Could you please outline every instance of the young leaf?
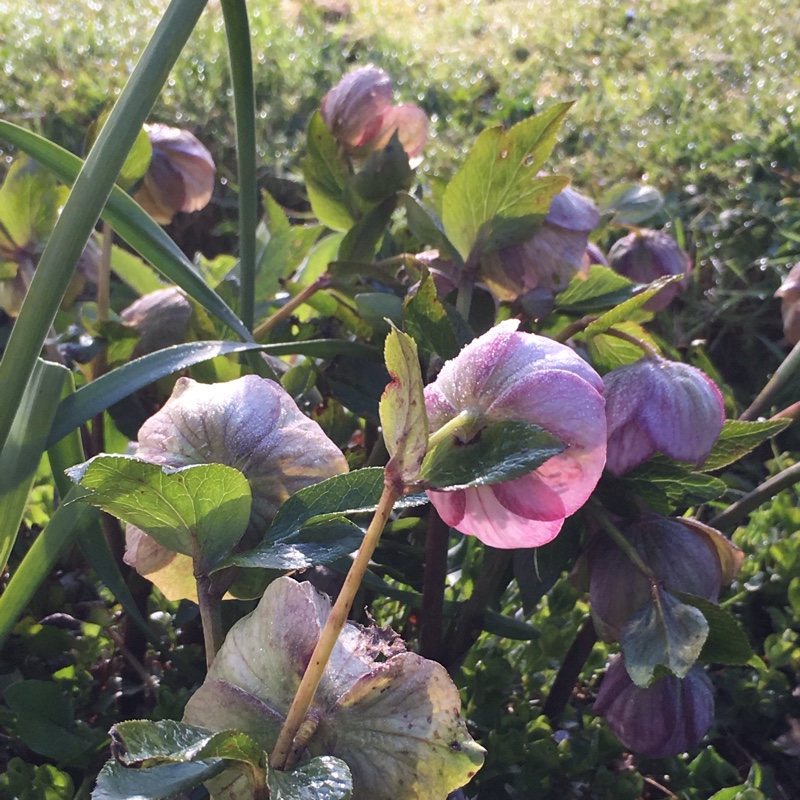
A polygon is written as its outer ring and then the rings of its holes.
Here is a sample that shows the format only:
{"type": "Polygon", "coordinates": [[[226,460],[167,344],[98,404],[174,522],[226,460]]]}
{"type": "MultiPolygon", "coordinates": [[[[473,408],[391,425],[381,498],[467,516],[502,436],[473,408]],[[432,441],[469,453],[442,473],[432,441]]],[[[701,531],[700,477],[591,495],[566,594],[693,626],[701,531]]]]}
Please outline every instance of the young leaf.
{"type": "Polygon", "coordinates": [[[695,607],[683,603],[660,587],[655,587],[651,601],[633,616],[625,626],[620,637],[620,642],[628,673],[635,684],[643,688],[649,686],[657,667],[662,666],[670,670],[679,678],[683,678],[698,659],[709,632],[709,625],[702,613],[695,607]]]}
{"type": "Polygon", "coordinates": [[[420,478],[428,488],[439,490],[500,483],[529,473],[565,449],[566,445],[554,436],[537,425],[516,421],[493,423],[484,427],[472,441],[463,444],[454,436],[447,437],[431,449],[425,457],[420,472],[420,478]]]}
{"type": "Polygon", "coordinates": [[[385,360],[391,379],[381,398],[379,409],[385,443],[392,460],[397,477],[407,483],[417,476],[427,448],[428,424],[423,391],[423,384],[415,341],[408,335],[394,329],[387,336],[385,347],[385,360]]]}
{"type": "Polygon", "coordinates": [[[403,305],[403,315],[407,332],[424,350],[436,354],[445,360],[454,357],[460,349],[455,330],[445,309],[438,297],[433,279],[427,271],[423,269],[423,277],[415,292],[407,297],[403,305]]]}
{"type": "Polygon", "coordinates": [[[727,420],[724,424],[719,439],[701,468],[703,472],[719,469],[733,463],[757,447],[768,439],[778,434],[791,424],[791,420],[783,419],[752,421],[727,420]]]}
{"type": "Polygon", "coordinates": [[[457,250],[447,237],[440,221],[431,210],[411,194],[404,193],[400,195],[400,201],[405,207],[408,226],[414,235],[424,244],[438,249],[442,257],[453,259],[457,264],[462,265],[463,261],[457,250]]]}
{"type": "Polygon", "coordinates": [[[630,298],[637,286],[627,278],[602,265],[595,264],[590,267],[588,275],[578,274],[573,278],[567,288],[556,296],[556,308],[565,313],[580,315],[595,313],[612,308],[630,298]]]}
{"type": "Polygon", "coordinates": [[[219,464],[204,464],[175,469],[171,469],[125,456],[100,455],[68,471],[69,477],[87,491],[86,500],[145,532],[163,546],[171,550],[198,558],[202,568],[207,569],[214,564],[236,544],[244,533],[250,518],[251,492],[246,477],[236,469],[219,464]]]}
{"type": "Polygon", "coordinates": [[[396,198],[393,194],[371,209],[349,230],[341,244],[339,250],[338,259],[345,260],[371,262],[387,229],[396,205],[396,198]]]}
{"type": "Polygon", "coordinates": [[[321,756],[303,763],[290,771],[273,770],[269,772],[267,782],[270,792],[270,800],[348,800],[352,795],[352,778],[346,763],[340,759],[330,756],[321,756]]]}
{"type": "Polygon", "coordinates": [[[446,234],[463,258],[467,258],[477,243],[485,250],[517,242],[525,238],[525,228],[529,236],[532,221],[546,214],[553,196],[565,186],[568,181],[556,176],[537,178],[537,173],[553,148],[556,134],[571,103],[562,103],[517,124],[507,132],[500,127],[489,128],[480,134],[462,167],[448,184],[443,201],[443,223],[446,234]],[[523,221],[522,231],[510,231],[507,226],[511,222],[523,221]]]}
{"type": "MultiPolygon", "coordinates": [[[[588,339],[587,348],[591,362],[598,371],[603,374],[617,367],[632,363],[641,359],[643,354],[642,349],[635,343],[611,334],[599,334],[588,339]]],[[[622,321],[613,326],[614,331],[619,331],[629,334],[650,345],[654,350],[658,351],[659,346],[653,337],[647,330],[637,323],[632,321],[622,321]]]]}
{"type": "Polygon", "coordinates": [[[353,188],[363,200],[370,204],[379,203],[387,198],[395,196],[399,192],[409,189],[413,181],[413,171],[409,165],[408,157],[395,132],[389,143],[381,150],[372,153],[367,157],[358,173],[354,177],[352,182],[353,188]]]}
{"type": "Polygon", "coordinates": [[[350,211],[346,198],[346,189],[349,176],[347,165],[339,151],[338,144],[326,127],[321,115],[317,110],[310,120],[307,133],[308,153],[303,162],[303,174],[312,208],[319,221],[334,230],[345,231],[349,230],[355,221],[350,211]]]}
{"type": "Polygon", "coordinates": [[[662,194],[655,187],[645,186],[638,184],[624,184],[613,188],[604,198],[599,205],[599,210],[602,215],[612,214],[613,221],[620,225],[636,225],[650,218],[662,208],[664,202],[662,194]]]}

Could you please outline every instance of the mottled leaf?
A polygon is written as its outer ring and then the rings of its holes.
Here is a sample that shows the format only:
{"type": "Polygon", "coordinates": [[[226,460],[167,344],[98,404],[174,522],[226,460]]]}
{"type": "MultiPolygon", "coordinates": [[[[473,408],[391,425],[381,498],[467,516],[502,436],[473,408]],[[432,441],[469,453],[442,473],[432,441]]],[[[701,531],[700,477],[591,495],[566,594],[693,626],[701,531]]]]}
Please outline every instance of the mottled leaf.
{"type": "Polygon", "coordinates": [[[403,315],[407,332],[422,349],[446,359],[454,357],[460,349],[455,330],[444,307],[438,298],[434,281],[428,272],[424,271],[422,279],[415,292],[407,297],[403,305],[403,315]]]}
{"type": "Polygon", "coordinates": [[[268,778],[268,786],[270,790],[270,800],[349,800],[352,796],[352,778],[346,763],[340,759],[329,756],[321,756],[299,765],[293,770],[284,772],[276,770],[270,771],[268,778]]]}

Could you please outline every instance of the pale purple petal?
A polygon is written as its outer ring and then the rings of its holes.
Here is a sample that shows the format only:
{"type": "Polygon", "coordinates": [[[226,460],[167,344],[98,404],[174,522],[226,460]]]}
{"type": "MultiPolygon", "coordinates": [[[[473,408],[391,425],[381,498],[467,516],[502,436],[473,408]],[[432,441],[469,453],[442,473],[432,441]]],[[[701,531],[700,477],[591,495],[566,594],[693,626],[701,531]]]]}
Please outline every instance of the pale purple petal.
{"type": "Polygon", "coordinates": [[[656,453],[656,447],[635,421],[630,421],[626,424],[618,427],[608,438],[607,451],[607,467],[612,474],[620,476],[647,460],[656,453]]]}
{"type": "Polygon", "coordinates": [[[564,229],[574,231],[582,231],[588,234],[597,226],[600,216],[596,206],[592,200],[568,186],[560,192],[553,196],[550,207],[546,216],[546,222],[564,229]]]}

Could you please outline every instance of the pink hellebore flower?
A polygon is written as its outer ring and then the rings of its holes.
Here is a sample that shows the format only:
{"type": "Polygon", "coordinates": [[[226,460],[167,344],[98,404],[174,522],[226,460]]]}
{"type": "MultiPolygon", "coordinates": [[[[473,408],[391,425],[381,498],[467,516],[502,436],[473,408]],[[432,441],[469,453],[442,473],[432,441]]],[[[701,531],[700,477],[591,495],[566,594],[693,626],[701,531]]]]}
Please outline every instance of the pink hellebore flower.
{"type": "Polygon", "coordinates": [[[205,207],[210,200],[213,192],[216,168],[212,156],[205,147],[191,132],[161,124],[144,125],[152,146],[152,155],[150,165],[141,186],[133,197],[159,224],[168,225],[176,213],[197,211],[205,207]]]}
{"type": "Polygon", "coordinates": [[[716,384],[701,371],[689,365],[658,358],[641,360],[615,369],[604,376],[606,412],[608,423],[608,469],[618,477],[660,452],[676,460],[700,465],[705,461],[719,436],[725,420],[724,401],[716,384]]]}
{"type": "Polygon", "coordinates": [[[372,65],[354,70],[346,75],[338,84],[327,92],[321,103],[321,115],[327,127],[349,155],[361,157],[383,149],[396,131],[401,143],[410,159],[419,155],[427,139],[428,129],[428,119],[423,110],[414,104],[391,105],[392,95],[391,78],[382,70],[372,65]]]}
{"type": "Polygon", "coordinates": [[[800,339],[800,261],[792,267],[787,277],[776,292],[775,297],[781,298],[781,309],[784,335],[791,345],[796,345],[800,339]]]}
{"type": "Polygon", "coordinates": [[[428,494],[445,523],[498,548],[538,547],[556,537],[565,519],[586,503],[600,476],[605,462],[606,432],[602,381],[592,368],[568,347],[547,338],[517,331],[518,321],[508,319],[465,347],[458,356],[446,363],[435,382],[425,388],[426,406],[432,433],[462,412],[474,412],[478,418],[471,436],[487,424],[504,421],[522,421],[538,425],[566,443],[567,448],[530,473],[503,483],[428,494]]]}
{"type": "Polygon", "coordinates": [[[662,677],[646,688],[641,688],[632,683],[621,656],[611,661],[593,708],[594,713],[604,715],[612,731],[624,745],[635,752],[651,758],[664,758],[674,756],[697,747],[713,721],[714,703],[711,682],[701,666],[697,663],[682,680],[672,674],[662,677]]]}

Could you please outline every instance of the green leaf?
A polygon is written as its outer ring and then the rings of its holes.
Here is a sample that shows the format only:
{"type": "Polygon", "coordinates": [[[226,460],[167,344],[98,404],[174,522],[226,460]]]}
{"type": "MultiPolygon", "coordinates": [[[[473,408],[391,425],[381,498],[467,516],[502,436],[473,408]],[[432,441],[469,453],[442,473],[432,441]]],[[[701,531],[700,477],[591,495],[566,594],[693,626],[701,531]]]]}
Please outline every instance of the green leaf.
{"type": "Polygon", "coordinates": [[[30,380],[29,386],[12,424],[6,446],[0,453],[0,514],[0,571],[4,570],[10,553],[14,545],[38,465],[44,452],[47,435],[57,407],[52,400],[60,395],[68,370],[63,366],[37,359],[30,380]]]}
{"type": "Polygon", "coordinates": [[[205,781],[217,775],[226,768],[226,762],[221,759],[209,762],[170,764],[149,769],[132,770],[114,761],[107,761],[99,774],[96,787],[92,793],[92,800],[169,800],[198,786],[205,781]]]}
{"type": "Polygon", "coordinates": [[[529,236],[531,224],[546,215],[553,195],[562,190],[568,181],[556,176],[537,178],[537,173],[552,150],[557,132],[571,103],[562,103],[517,124],[507,132],[500,127],[486,129],[480,134],[463,165],[447,186],[443,200],[443,222],[445,233],[465,260],[478,244],[481,251],[521,241],[513,237],[509,239],[506,227],[510,221],[527,220],[529,236]]]}
{"type": "Polygon", "coordinates": [[[614,223],[625,226],[630,225],[637,225],[655,215],[663,206],[664,200],[659,190],[653,187],[636,184],[623,184],[614,188],[604,196],[599,205],[599,211],[603,215],[611,214],[614,223]]]}
{"type": "Polygon", "coordinates": [[[407,297],[403,305],[403,316],[407,332],[424,350],[438,355],[445,360],[454,357],[460,349],[455,330],[443,305],[438,298],[434,280],[425,269],[422,279],[415,292],[407,297]]]}
{"type": "Polygon", "coordinates": [[[67,471],[69,477],[87,491],[86,500],[145,532],[165,548],[200,559],[200,569],[208,569],[232,548],[245,532],[250,516],[251,494],[249,484],[243,474],[234,468],[218,464],[203,464],[171,469],[125,456],[101,455],[67,471]]]}
{"type": "Polygon", "coordinates": [[[696,607],[682,603],[674,596],[660,588],[655,586],[651,600],[630,619],[623,629],[620,639],[620,643],[628,673],[635,684],[643,688],[649,686],[657,667],[662,666],[670,670],[679,678],[685,677],[700,655],[709,632],[709,625],[704,616],[696,607]]]}
{"type": "Polygon", "coordinates": [[[79,729],[76,724],[73,705],[57,683],[49,681],[27,680],[11,684],[4,693],[4,700],[16,717],[15,732],[29,748],[35,752],[60,762],[68,762],[77,760],[96,744],[89,731],[79,729]]]}
{"type": "Polygon", "coordinates": [[[363,261],[368,262],[372,261],[376,251],[391,221],[392,215],[396,207],[397,198],[392,195],[376,206],[370,209],[349,231],[340,245],[338,258],[342,260],[363,261]]]}
{"type": "Polygon", "coordinates": [[[216,733],[200,727],[170,720],[155,721],[135,720],[118,723],[111,728],[112,753],[118,761],[128,767],[148,768],[170,763],[180,763],[220,758],[248,763],[258,767],[265,767],[265,754],[263,748],[246,734],[230,730],[216,733]]]}
{"type": "Polygon", "coordinates": [[[712,471],[732,464],[770,438],[778,434],[791,424],[791,420],[781,419],[750,422],[734,420],[726,420],[719,438],[711,453],[702,466],[702,471],[712,471]]]}
{"type": "MultiPolygon", "coordinates": [[[[592,365],[602,374],[620,366],[632,363],[642,359],[643,353],[642,348],[635,343],[610,334],[599,334],[588,339],[587,348],[592,365]]],[[[629,334],[650,345],[654,350],[659,351],[659,346],[654,338],[647,330],[637,323],[632,321],[623,321],[614,325],[614,330],[629,334]]]]}
{"type": "Polygon", "coordinates": [[[706,599],[682,592],[673,592],[681,601],[700,610],[709,625],[709,633],[699,657],[703,662],[729,665],[746,665],[754,655],[746,633],[738,621],[729,611],[706,599]]]}
{"type": "Polygon", "coordinates": [[[394,475],[407,484],[417,477],[427,449],[428,435],[428,423],[423,392],[423,382],[420,370],[416,342],[409,336],[393,328],[385,340],[385,361],[391,379],[380,400],[379,410],[385,445],[391,457],[390,464],[394,470],[394,475]]]}
{"type": "Polygon", "coordinates": [[[463,260],[453,244],[447,237],[441,222],[435,215],[433,211],[428,208],[419,200],[411,194],[402,193],[399,198],[406,210],[406,216],[409,229],[425,245],[438,249],[442,257],[452,259],[459,265],[463,265],[463,260]]]}
{"type": "Polygon", "coordinates": [[[309,252],[318,240],[323,228],[317,225],[309,226],[296,225],[284,230],[277,231],[270,236],[269,240],[259,253],[257,261],[256,296],[261,299],[272,299],[281,288],[281,280],[287,278],[309,252]]]}
{"type": "Polygon", "coordinates": [[[346,200],[346,187],[349,176],[346,162],[339,152],[338,144],[328,130],[319,111],[316,111],[309,122],[307,134],[308,153],[303,162],[303,173],[312,209],[320,222],[334,230],[343,231],[349,230],[355,222],[346,200]]]}
{"type": "Polygon", "coordinates": [[[556,296],[556,309],[569,314],[583,315],[602,311],[612,308],[630,298],[637,287],[635,283],[605,266],[595,264],[590,267],[588,275],[576,274],[566,289],[556,296]]]}
{"type": "Polygon", "coordinates": [[[394,197],[398,192],[408,190],[413,182],[413,171],[409,165],[408,157],[395,132],[389,143],[381,150],[370,154],[365,160],[359,171],[352,180],[352,187],[364,201],[370,204],[378,203],[390,197],[394,197]]]}
{"type": "MultiPolygon", "coordinates": [[[[152,157],[152,145],[146,132],[142,126],[120,170],[116,183],[124,190],[129,190],[144,177],[148,170],[152,157]]],[[[86,151],[91,148],[110,115],[110,109],[108,109],[89,125],[85,145],[86,151]]]]}
{"type": "Polygon", "coordinates": [[[487,425],[471,441],[463,443],[454,436],[448,436],[430,450],[424,460],[420,474],[420,478],[428,488],[439,490],[446,489],[454,490],[474,486],[499,483],[529,473],[566,448],[564,443],[537,425],[516,421],[504,421],[487,425]]]}
{"type": "Polygon", "coordinates": [[[268,775],[268,784],[271,800],[349,800],[352,796],[352,778],[346,762],[331,756],[320,756],[302,764],[290,771],[271,770],[268,775]]]}
{"type": "Polygon", "coordinates": [[[111,256],[111,267],[115,274],[125,283],[141,295],[165,288],[166,284],[160,280],[156,271],[141,259],[135,255],[115,245],[112,249],[111,256]]]}
{"type": "Polygon", "coordinates": [[[69,775],[48,764],[38,766],[25,762],[21,758],[15,757],[8,762],[5,775],[0,776],[0,797],[16,800],[74,800],[75,794],[73,782],[69,775]]]}

